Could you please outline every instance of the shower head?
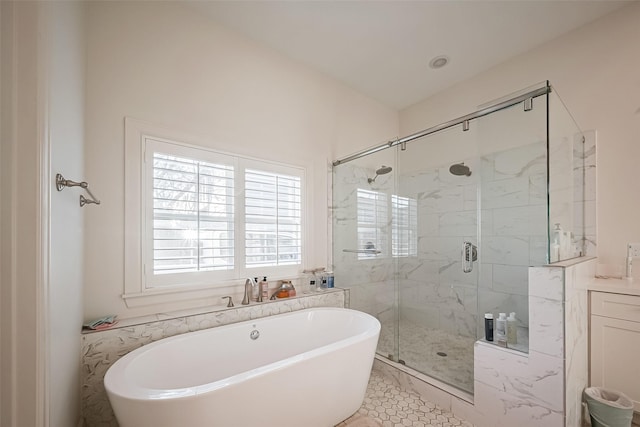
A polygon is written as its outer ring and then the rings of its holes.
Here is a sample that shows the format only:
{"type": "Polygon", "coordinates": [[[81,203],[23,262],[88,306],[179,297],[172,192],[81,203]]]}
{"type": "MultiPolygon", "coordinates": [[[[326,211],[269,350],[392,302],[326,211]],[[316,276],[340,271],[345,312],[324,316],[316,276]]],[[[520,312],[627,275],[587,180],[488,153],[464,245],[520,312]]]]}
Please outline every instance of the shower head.
{"type": "Polygon", "coordinates": [[[368,178],[368,183],[373,183],[379,175],[383,175],[391,172],[392,171],[392,167],[390,167],[382,165],[377,171],[376,169],[376,174],[374,178],[368,178]]]}
{"type": "Polygon", "coordinates": [[[462,163],[457,163],[459,164],[454,164],[450,166],[449,171],[452,174],[458,176],[470,176],[471,174],[470,168],[462,163]]]}

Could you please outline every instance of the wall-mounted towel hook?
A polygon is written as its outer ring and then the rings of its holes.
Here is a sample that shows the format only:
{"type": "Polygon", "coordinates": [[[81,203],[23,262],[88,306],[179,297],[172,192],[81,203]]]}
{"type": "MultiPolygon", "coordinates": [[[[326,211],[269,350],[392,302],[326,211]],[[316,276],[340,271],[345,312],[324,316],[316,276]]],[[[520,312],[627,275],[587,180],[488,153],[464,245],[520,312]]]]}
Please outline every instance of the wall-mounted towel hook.
{"type": "Polygon", "coordinates": [[[93,195],[88,186],[88,182],[77,182],[70,180],[65,179],[59,172],[56,176],[56,190],[61,191],[66,187],[73,187],[77,186],[83,188],[91,198],[87,198],[80,194],[80,206],[82,207],[86,204],[95,204],[99,205],[100,201],[93,195]]]}

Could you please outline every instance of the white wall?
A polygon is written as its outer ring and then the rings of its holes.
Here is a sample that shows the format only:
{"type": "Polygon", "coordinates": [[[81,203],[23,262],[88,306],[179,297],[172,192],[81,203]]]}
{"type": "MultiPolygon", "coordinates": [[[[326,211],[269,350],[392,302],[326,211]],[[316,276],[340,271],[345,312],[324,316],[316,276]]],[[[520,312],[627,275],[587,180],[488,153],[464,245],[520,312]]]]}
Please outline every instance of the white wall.
{"type": "MultiPolygon", "coordinates": [[[[621,264],[626,253],[626,242],[640,241],[640,224],[637,213],[640,209],[640,182],[636,174],[640,152],[638,137],[640,133],[640,58],[637,51],[640,40],[640,3],[635,2],[611,14],[476,76],[400,112],[400,134],[405,135],[462,115],[474,110],[481,104],[547,79],[551,81],[582,130],[596,129],[598,138],[597,216],[598,236],[598,253],[601,263],[621,264]]],[[[540,31],[544,31],[544,23],[540,22],[540,31]]]]}
{"type": "MultiPolygon", "coordinates": [[[[94,207],[79,207],[80,188],[69,188],[59,192],[52,189],[50,209],[50,271],[49,294],[49,389],[50,393],[49,426],[76,426],[80,415],[80,367],[78,361],[80,338],[79,334],[83,318],[83,283],[84,263],[83,240],[83,211],[94,207]]],[[[50,175],[51,183],[55,182],[55,173],[61,173],[65,178],[78,181],[84,180],[84,79],[85,63],[84,8],[81,2],[45,2],[45,14],[47,18],[49,66],[48,78],[49,96],[48,115],[51,168],[50,175]]]]}
{"type": "Polygon", "coordinates": [[[46,153],[42,144],[45,126],[42,90],[44,71],[38,35],[40,9],[37,2],[0,2],[2,46],[0,54],[2,67],[1,156],[1,176],[0,185],[2,197],[0,232],[1,267],[0,282],[0,339],[2,350],[0,357],[0,425],[8,427],[29,427],[43,424],[45,417],[45,339],[43,314],[45,307],[45,270],[43,241],[46,236],[47,207],[42,187],[46,153]]]}
{"type": "Polygon", "coordinates": [[[312,213],[310,266],[326,266],[328,249],[327,204],[327,161],[397,136],[397,113],[320,74],[220,27],[180,3],[132,2],[93,2],[88,4],[87,44],[86,150],[85,155],[86,178],[103,204],[86,210],[86,230],[85,319],[114,314],[127,317],[209,304],[220,304],[219,299],[128,309],[122,300],[124,267],[124,117],[128,116],[208,139],[214,149],[308,167],[312,213]]]}

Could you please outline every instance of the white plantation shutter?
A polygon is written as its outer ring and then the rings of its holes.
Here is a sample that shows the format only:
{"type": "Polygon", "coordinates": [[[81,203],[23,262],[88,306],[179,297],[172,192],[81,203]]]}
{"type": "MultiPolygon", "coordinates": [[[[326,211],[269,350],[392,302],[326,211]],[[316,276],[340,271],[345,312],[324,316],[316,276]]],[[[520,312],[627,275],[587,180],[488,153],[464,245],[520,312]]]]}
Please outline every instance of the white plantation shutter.
{"type": "Polygon", "coordinates": [[[302,211],[301,180],[300,176],[293,176],[252,169],[245,169],[245,263],[247,268],[298,265],[302,263],[302,211]]]}
{"type": "Polygon", "coordinates": [[[387,196],[385,193],[361,189],[357,189],[357,244],[359,250],[371,250],[371,253],[358,253],[358,259],[365,259],[373,257],[377,255],[382,256],[388,255],[388,207],[387,196]],[[378,255],[373,251],[381,251],[378,255]]]}
{"type": "Polygon", "coordinates": [[[212,287],[224,282],[250,276],[285,276],[297,274],[303,261],[303,199],[304,169],[235,156],[173,142],[147,137],[145,141],[144,206],[143,224],[144,234],[142,252],[144,261],[143,290],[152,293],[155,288],[172,288],[176,291],[182,286],[192,289],[212,287]]]}
{"type": "Polygon", "coordinates": [[[213,142],[127,117],[125,121],[125,239],[124,300],[129,308],[219,296],[219,287],[229,287],[244,283],[244,278],[267,275],[271,278],[291,277],[299,273],[304,259],[305,235],[305,168],[220,152],[209,148],[213,142]]]}
{"type": "Polygon", "coordinates": [[[392,208],[392,256],[397,257],[402,257],[417,256],[417,201],[414,199],[393,195],[391,196],[392,208]]]}
{"type": "Polygon", "coordinates": [[[152,239],[153,255],[153,274],[181,273],[217,270],[230,270],[234,268],[234,167],[229,165],[218,164],[155,152],[153,156],[153,235],[152,239]]]}

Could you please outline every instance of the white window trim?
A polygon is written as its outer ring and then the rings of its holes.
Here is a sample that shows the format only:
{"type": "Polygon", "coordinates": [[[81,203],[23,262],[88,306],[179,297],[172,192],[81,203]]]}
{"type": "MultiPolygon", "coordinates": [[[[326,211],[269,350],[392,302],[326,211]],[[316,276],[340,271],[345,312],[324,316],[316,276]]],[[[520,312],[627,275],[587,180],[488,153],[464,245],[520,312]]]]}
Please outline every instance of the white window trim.
{"type": "MultiPolygon", "coordinates": [[[[261,159],[220,151],[211,147],[211,141],[178,131],[128,117],[125,117],[125,203],[124,291],[122,296],[128,308],[204,298],[228,293],[244,283],[244,279],[217,280],[213,283],[207,282],[183,285],[146,288],[144,275],[145,255],[143,244],[145,221],[145,203],[142,198],[145,181],[144,172],[145,140],[149,138],[201,150],[212,151],[214,154],[239,158],[247,167],[268,171],[287,174],[287,170],[300,169],[302,193],[302,207],[304,214],[302,220],[302,262],[300,266],[278,267],[244,268],[244,255],[238,260],[242,274],[247,276],[268,275],[270,279],[289,278],[299,274],[306,266],[310,253],[309,223],[311,218],[308,200],[308,194],[312,184],[308,179],[307,167],[293,166],[261,159]],[[276,270],[279,275],[274,277],[276,270]]],[[[242,181],[237,183],[236,197],[244,198],[244,175],[242,181]]],[[[238,203],[242,208],[235,212],[236,217],[244,219],[244,203],[238,203]]],[[[236,230],[236,243],[239,239],[244,240],[244,233],[240,233],[236,230]]]]}

